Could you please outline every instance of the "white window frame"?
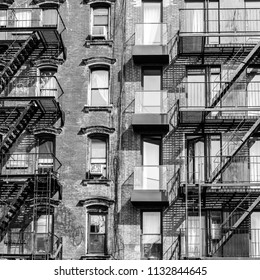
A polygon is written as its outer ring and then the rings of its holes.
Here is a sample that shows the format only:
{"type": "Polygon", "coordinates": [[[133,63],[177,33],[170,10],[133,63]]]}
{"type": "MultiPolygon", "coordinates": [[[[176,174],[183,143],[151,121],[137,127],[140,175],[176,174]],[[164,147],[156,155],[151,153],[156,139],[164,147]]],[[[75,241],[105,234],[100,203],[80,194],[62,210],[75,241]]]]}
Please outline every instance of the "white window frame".
{"type": "Polygon", "coordinates": [[[88,106],[97,107],[95,106],[100,106],[105,107],[110,105],[110,90],[111,82],[110,71],[110,67],[107,65],[100,65],[100,67],[90,67],[89,70],[89,78],[88,91],[88,95],[87,102],[88,106]],[[94,71],[98,71],[99,70],[104,70],[108,72],[108,87],[107,100],[107,104],[95,105],[93,105],[92,98],[92,74],[94,71]]]}
{"type": "MultiPolygon", "coordinates": [[[[108,11],[108,20],[107,31],[104,37],[105,40],[108,40],[110,37],[110,31],[111,19],[110,6],[105,5],[103,6],[97,6],[91,7],[91,15],[90,20],[91,18],[90,25],[90,34],[92,39],[95,39],[99,37],[93,35],[94,19],[94,10],[97,9],[107,9],[108,11]]],[[[101,37],[98,39],[102,39],[101,37]]]]}

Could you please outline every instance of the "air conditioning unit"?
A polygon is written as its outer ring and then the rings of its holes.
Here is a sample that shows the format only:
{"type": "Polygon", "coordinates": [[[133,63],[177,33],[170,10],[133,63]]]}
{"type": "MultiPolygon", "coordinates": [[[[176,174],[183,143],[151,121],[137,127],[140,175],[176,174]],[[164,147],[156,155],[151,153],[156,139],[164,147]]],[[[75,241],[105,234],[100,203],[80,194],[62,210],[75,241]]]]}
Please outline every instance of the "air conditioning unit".
{"type": "Polygon", "coordinates": [[[97,163],[92,163],[90,167],[90,174],[93,175],[105,175],[106,166],[105,164],[97,163]]]}
{"type": "Polygon", "coordinates": [[[107,35],[107,30],[105,26],[93,26],[92,29],[92,33],[91,37],[94,38],[102,39],[106,39],[107,35]]]}

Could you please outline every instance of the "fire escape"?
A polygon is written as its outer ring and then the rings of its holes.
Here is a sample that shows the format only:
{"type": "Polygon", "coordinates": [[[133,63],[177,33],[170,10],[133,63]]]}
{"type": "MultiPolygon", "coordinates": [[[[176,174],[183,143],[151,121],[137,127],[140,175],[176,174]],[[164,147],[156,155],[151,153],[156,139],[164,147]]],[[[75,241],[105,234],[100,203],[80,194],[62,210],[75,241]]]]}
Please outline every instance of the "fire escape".
{"type": "Polygon", "coordinates": [[[254,210],[259,209],[260,195],[258,172],[258,157],[253,157],[254,163],[248,154],[248,152],[260,127],[259,105],[255,99],[255,104],[237,104],[234,100],[234,93],[238,92],[236,98],[239,99],[239,94],[244,93],[244,100],[247,93],[245,87],[247,73],[250,73],[253,64],[257,64],[260,51],[260,44],[258,31],[248,23],[247,30],[238,30],[239,36],[236,43],[232,38],[237,35],[227,28],[222,26],[220,16],[218,30],[214,22],[214,15],[218,13],[226,16],[225,20],[228,20],[231,14],[243,13],[251,16],[258,23],[258,19],[252,16],[256,13],[251,9],[233,9],[220,11],[216,9],[208,12],[207,25],[201,28],[192,27],[191,23],[198,23],[201,19],[198,15],[202,15],[200,10],[190,9],[184,9],[180,11],[183,25],[180,29],[178,41],[178,54],[173,63],[184,60],[186,56],[196,57],[205,63],[210,63],[210,57],[222,64],[222,70],[210,81],[197,82],[181,81],[175,88],[175,92],[178,97],[173,110],[172,124],[176,131],[181,131],[187,134],[199,131],[202,134],[213,131],[222,134],[229,133],[229,137],[225,136],[225,140],[216,154],[192,156],[193,167],[191,167],[191,157],[187,150],[178,171],[182,177],[179,184],[181,197],[176,198],[176,204],[181,198],[186,204],[186,222],[170,249],[171,257],[177,254],[178,258],[182,258],[230,257],[248,257],[259,258],[259,242],[249,246],[244,255],[227,255],[228,250],[235,245],[234,241],[239,231],[241,235],[247,236],[251,243],[254,238],[252,229],[250,233],[250,216],[254,210]],[[217,221],[218,229],[212,221],[210,229],[203,225],[202,212],[210,211],[227,207],[228,204],[229,214],[222,218],[222,222],[217,221]],[[197,220],[193,219],[193,223],[198,228],[194,229],[188,221],[190,218],[188,213],[190,208],[196,208],[200,216],[197,220]],[[231,176],[236,174],[239,165],[244,167],[245,173],[235,179],[231,176]],[[198,91],[207,93],[210,98],[202,99],[198,91]],[[250,173],[249,178],[242,178],[246,172],[250,173]],[[191,94],[195,94],[196,101],[192,100],[191,94]],[[190,248],[196,248],[196,251],[189,252],[190,248]],[[202,101],[198,101],[199,97],[202,101]]]}
{"type": "Polygon", "coordinates": [[[61,186],[58,179],[58,171],[61,165],[53,153],[39,154],[33,150],[22,136],[26,133],[33,135],[36,130],[40,131],[53,130],[57,125],[62,126],[64,122],[63,115],[60,104],[60,97],[64,92],[55,76],[49,78],[49,83],[43,84],[41,76],[33,75],[28,66],[31,63],[40,59],[54,59],[62,61],[66,58],[62,37],[65,27],[57,8],[42,9],[38,8],[16,8],[1,10],[6,19],[1,29],[1,43],[4,47],[1,50],[0,58],[2,67],[0,81],[0,126],[2,137],[0,145],[1,154],[0,159],[1,174],[0,179],[0,203],[1,207],[0,228],[0,257],[8,259],[56,259],[61,258],[61,252],[62,244],[61,239],[54,235],[51,229],[51,217],[54,207],[58,205],[61,195],[61,186]],[[18,150],[22,142],[31,152],[18,150]],[[45,224],[46,231],[39,230],[40,221],[45,224]],[[44,216],[46,221],[42,222],[44,216]]]}

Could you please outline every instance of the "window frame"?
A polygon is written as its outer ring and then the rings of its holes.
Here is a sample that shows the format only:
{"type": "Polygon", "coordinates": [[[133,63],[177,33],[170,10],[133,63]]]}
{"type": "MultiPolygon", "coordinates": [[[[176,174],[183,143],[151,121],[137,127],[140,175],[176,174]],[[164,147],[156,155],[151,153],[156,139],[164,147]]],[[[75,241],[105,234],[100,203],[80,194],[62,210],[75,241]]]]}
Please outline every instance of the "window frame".
{"type": "Polygon", "coordinates": [[[144,145],[145,139],[153,140],[151,139],[154,138],[155,138],[156,141],[158,138],[159,144],[159,165],[162,165],[162,161],[163,155],[162,156],[163,151],[162,136],[163,135],[157,134],[159,135],[155,135],[143,134],[141,137],[141,150],[142,162],[142,166],[144,162],[144,145]]]}
{"type": "Polygon", "coordinates": [[[110,32],[111,20],[111,9],[110,5],[109,5],[105,3],[100,3],[97,5],[91,5],[91,15],[90,20],[91,18],[90,25],[90,36],[92,40],[98,40],[100,41],[105,40],[109,40],[111,36],[110,32]],[[107,23],[108,21],[107,26],[105,25],[94,25],[94,10],[97,9],[107,9],[107,19],[108,17],[107,23]],[[101,35],[100,38],[97,36],[93,36],[93,27],[95,27],[96,26],[105,26],[107,29],[107,31],[105,35],[105,39],[104,37],[103,39],[101,35]]]}
{"type": "MultiPolygon", "coordinates": [[[[142,0],[142,21],[144,24],[144,14],[145,8],[144,10],[145,3],[160,3],[160,23],[163,23],[163,1],[161,0],[142,0]]],[[[153,23],[152,21],[151,23],[153,23]]]]}
{"type": "Polygon", "coordinates": [[[88,106],[93,107],[106,107],[110,105],[110,90],[111,84],[110,80],[111,78],[110,71],[110,67],[107,65],[99,65],[95,66],[89,67],[89,81],[88,96],[87,101],[88,106]],[[108,87],[106,88],[93,88],[92,85],[92,76],[94,71],[107,71],[108,81],[107,79],[108,85],[108,87]],[[107,89],[107,104],[93,104],[93,97],[92,91],[98,90],[101,89],[107,89]]]}
{"type": "MultiPolygon", "coordinates": [[[[162,211],[158,209],[155,209],[151,210],[142,210],[141,213],[141,222],[140,226],[141,232],[141,259],[150,259],[144,257],[144,251],[142,238],[145,234],[143,233],[144,221],[144,213],[159,213],[160,221],[160,233],[157,235],[160,235],[161,239],[161,250],[159,258],[161,260],[163,256],[163,218],[162,211]]],[[[149,233],[147,234],[146,232],[146,235],[149,235],[149,233]]]]}
{"type": "Polygon", "coordinates": [[[86,245],[87,243],[86,249],[86,253],[89,254],[102,254],[106,255],[107,253],[107,243],[108,225],[108,215],[107,211],[98,211],[98,209],[92,210],[94,209],[87,211],[86,216],[87,214],[87,220],[86,218],[87,224],[87,234],[86,238],[87,240],[86,245]],[[95,233],[91,233],[91,217],[93,216],[103,216],[105,219],[105,233],[99,234],[95,233]],[[93,235],[103,235],[104,237],[104,248],[103,252],[95,252],[91,250],[91,236],[95,236],[93,235]]]}
{"type": "Polygon", "coordinates": [[[44,173],[50,171],[56,170],[55,164],[56,146],[56,139],[55,135],[49,134],[40,134],[37,138],[37,163],[38,168],[37,168],[39,173],[44,173]],[[46,156],[42,156],[40,155],[44,155],[44,153],[40,153],[40,151],[42,144],[47,143],[45,142],[49,142],[52,143],[51,147],[52,151],[50,153],[46,153],[46,156]],[[43,141],[43,143],[40,142],[43,141]]]}
{"type": "Polygon", "coordinates": [[[57,68],[56,67],[48,66],[43,66],[45,67],[38,68],[38,86],[37,95],[41,96],[55,96],[55,99],[58,99],[58,85],[55,76],[57,72],[57,68]],[[48,88],[49,87],[45,88],[44,87],[52,78],[53,80],[52,82],[51,80],[52,87],[48,89],[48,88]],[[46,82],[44,79],[44,78],[48,77],[47,81],[48,82],[43,85],[43,81],[46,82]],[[48,72],[52,75],[44,75],[44,73],[46,73],[48,72]],[[41,93],[43,92],[47,92],[47,95],[46,95],[41,93]],[[48,95],[48,92],[53,92],[53,94],[50,94],[48,95]]]}
{"type": "Polygon", "coordinates": [[[88,152],[89,158],[89,169],[88,167],[90,177],[92,177],[95,179],[108,179],[108,156],[109,142],[109,138],[107,135],[99,134],[89,135],[89,154],[88,152]],[[99,140],[105,143],[105,162],[103,163],[97,163],[104,166],[100,174],[93,172],[91,172],[92,168],[91,165],[95,163],[92,163],[93,144],[93,140],[99,140]]]}

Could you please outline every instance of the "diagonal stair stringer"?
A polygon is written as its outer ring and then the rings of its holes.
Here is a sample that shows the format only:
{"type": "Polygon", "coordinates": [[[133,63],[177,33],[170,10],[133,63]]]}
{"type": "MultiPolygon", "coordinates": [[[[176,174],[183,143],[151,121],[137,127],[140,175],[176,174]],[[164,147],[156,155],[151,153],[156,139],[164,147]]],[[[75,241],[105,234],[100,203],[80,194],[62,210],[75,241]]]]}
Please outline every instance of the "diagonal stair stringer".
{"type": "Polygon", "coordinates": [[[214,108],[221,100],[229,90],[232,86],[237,80],[243,72],[249,65],[255,57],[255,55],[259,53],[260,49],[260,41],[259,41],[250,52],[246,57],[240,64],[235,71],[232,78],[231,77],[231,81],[227,82],[217,95],[215,96],[213,101],[211,105],[210,104],[210,108],[214,108]]]}
{"type": "Polygon", "coordinates": [[[223,246],[226,244],[231,237],[234,232],[241,224],[252,212],[257,205],[259,204],[260,200],[260,196],[258,196],[255,200],[249,207],[234,224],[216,245],[212,250],[210,254],[213,255],[223,246]]]}

